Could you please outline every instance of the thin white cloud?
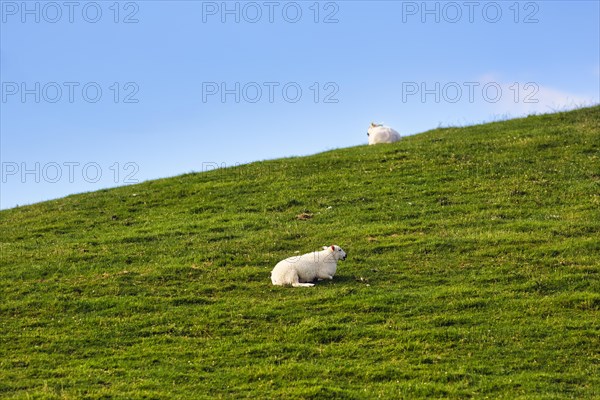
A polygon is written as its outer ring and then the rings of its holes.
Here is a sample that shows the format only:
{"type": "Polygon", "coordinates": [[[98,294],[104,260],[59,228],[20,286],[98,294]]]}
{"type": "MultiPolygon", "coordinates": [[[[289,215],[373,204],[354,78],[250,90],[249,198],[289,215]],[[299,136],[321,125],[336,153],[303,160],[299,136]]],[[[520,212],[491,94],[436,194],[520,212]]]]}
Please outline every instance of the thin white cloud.
{"type": "Polygon", "coordinates": [[[600,99],[596,96],[565,91],[533,81],[512,81],[500,80],[491,75],[485,75],[478,80],[482,86],[481,99],[486,111],[494,114],[511,117],[567,110],[599,103],[600,99]]]}

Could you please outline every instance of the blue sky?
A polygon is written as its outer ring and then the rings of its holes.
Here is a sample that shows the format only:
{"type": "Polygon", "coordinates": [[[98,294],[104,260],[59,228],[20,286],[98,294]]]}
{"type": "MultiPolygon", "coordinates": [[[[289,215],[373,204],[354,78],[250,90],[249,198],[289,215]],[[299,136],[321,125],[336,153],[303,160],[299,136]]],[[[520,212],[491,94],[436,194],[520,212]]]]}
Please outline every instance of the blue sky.
{"type": "Polygon", "coordinates": [[[406,136],[442,126],[457,126],[599,103],[600,91],[600,10],[598,1],[503,1],[492,2],[402,1],[277,1],[239,2],[165,1],[29,2],[1,0],[0,62],[2,89],[0,124],[2,173],[0,208],[8,208],[77,193],[259,160],[318,153],[325,150],[367,144],[366,130],[371,121],[388,124],[406,136]]]}

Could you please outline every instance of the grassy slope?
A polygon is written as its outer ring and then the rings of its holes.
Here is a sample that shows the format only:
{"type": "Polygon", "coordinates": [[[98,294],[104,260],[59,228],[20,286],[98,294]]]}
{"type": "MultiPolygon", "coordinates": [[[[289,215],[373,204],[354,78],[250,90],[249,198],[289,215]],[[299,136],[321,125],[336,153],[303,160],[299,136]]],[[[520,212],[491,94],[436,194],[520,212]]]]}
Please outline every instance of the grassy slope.
{"type": "Polygon", "coordinates": [[[342,149],[307,157],[277,160],[95,192],[0,212],[1,253],[0,278],[0,397],[79,398],[121,397],[258,398],[395,398],[441,397],[542,398],[600,398],[600,106],[574,111],[462,128],[439,129],[403,139],[398,144],[342,149]],[[334,280],[309,289],[272,288],[268,275],[275,262],[298,251],[307,252],[332,243],[340,244],[349,254],[334,280]],[[309,210],[314,218],[300,221],[295,216],[309,210]]]}

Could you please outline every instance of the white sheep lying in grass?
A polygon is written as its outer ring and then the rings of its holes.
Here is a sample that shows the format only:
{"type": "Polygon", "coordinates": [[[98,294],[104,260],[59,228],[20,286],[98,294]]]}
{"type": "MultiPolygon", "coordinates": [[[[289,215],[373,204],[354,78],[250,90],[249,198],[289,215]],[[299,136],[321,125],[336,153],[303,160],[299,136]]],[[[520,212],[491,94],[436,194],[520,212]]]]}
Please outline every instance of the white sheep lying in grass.
{"type": "Polygon", "coordinates": [[[336,271],[338,259],[345,260],[346,254],[342,248],[336,245],[324,246],[322,251],[318,251],[298,256],[288,258],[277,263],[271,273],[272,284],[281,286],[290,285],[294,287],[310,287],[315,285],[311,283],[317,279],[332,279],[336,271]]]}
{"type": "Polygon", "coordinates": [[[380,124],[371,123],[367,133],[369,145],[372,145],[382,143],[392,143],[400,140],[400,134],[392,128],[384,126],[380,124]]]}

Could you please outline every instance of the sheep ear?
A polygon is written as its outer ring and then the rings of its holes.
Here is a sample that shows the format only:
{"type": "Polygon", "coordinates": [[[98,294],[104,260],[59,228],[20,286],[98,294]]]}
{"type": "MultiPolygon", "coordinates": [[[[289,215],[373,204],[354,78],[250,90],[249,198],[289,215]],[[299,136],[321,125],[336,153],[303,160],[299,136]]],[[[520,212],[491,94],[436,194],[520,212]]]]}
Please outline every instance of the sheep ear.
{"type": "Polygon", "coordinates": [[[371,127],[376,127],[377,125],[373,122],[371,122],[371,127]]]}
{"type": "Polygon", "coordinates": [[[324,250],[328,249],[328,246],[323,246],[322,249],[324,250]]]}
{"type": "Polygon", "coordinates": [[[333,244],[331,247],[332,252],[333,251],[335,251],[335,247],[333,244]]]}

